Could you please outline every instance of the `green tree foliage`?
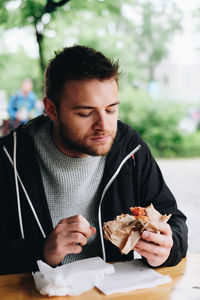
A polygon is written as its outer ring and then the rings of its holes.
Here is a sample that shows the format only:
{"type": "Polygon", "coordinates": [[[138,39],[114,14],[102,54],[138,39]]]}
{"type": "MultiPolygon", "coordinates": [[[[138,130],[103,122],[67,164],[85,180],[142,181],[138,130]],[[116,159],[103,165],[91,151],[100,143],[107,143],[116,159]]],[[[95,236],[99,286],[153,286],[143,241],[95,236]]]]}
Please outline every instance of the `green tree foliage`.
{"type": "Polygon", "coordinates": [[[154,73],[157,66],[168,53],[168,46],[170,42],[171,37],[174,33],[176,31],[181,29],[181,22],[182,14],[176,5],[175,1],[168,1],[136,0],[133,5],[126,3],[126,10],[131,12],[128,13],[129,22],[134,25],[135,31],[131,33],[130,28],[131,28],[129,24],[127,29],[134,40],[134,47],[133,52],[137,57],[139,66],[143,68],[146,72],[146,78],[149,82],[154,80],[154,73]]]}
{"type": "Polygon", "coordinates": [[[9,92],[8,96],[9,96],[14,93],[19,89],[22,82],[26,77],[30,77],[30,69],[31,71],[31,77],[33,81],[34,86],[34,90],[39,92],[39,91],[41,87],[38,80],[40,73],[39,67],[37,63],[37,60],[33,59],[32,59],[25,54],[23,48],[21,48],[18,52],[10,54],[7,53],[0,56],[0,65],[3,70],[4,70],[3,74],[0,74],[0,90],[2,85],[3,86],[5,90],[9,92]],[[22,55],[23,57],[23,64],[22,61],[22,55]],[[21,68],[18,66],[22,65],[22,67],[21,68]]]}
{"type": "Polygon", "coordinates": [[[118,42],[118,47],[122,47],[129,50],[129,55],[125,55],[138,62],[149,74],[149,79],[152,80],[155,67],[167,54],[167,44],[173,32],[179,28],[180,20],[180,15],[175,5],[173,0],[167,1],[157,1],[149,0],[145,1],[141,0],[128,0],[125,2],[121,0],[116,1],[114,0],[105,1],[93,0],[88,1],[72,0],[15,0],[17,5],[15,9],[9,9],[9,4],[15,1],[7,0],[1,0],[0,7],[0,23],[7,28],[11,28],[17,26],[33,26],[35,31],[35,35],[38,45],[40,62],[41,74],[43,74],[46,63],[46,57],[45,53],[48,49],[45,46],[45,40],[49,39],[49,43],[55,47],[54,42],[54,38],[48,38],[48,34],[51,27],[55,28],[60,19],[62,19],[63,27],[56,35],[58,35],[69,28],[73,29],[78,22],[79,34],[78,41],[96,46],[108,45],[107,49],[112,49],[112,55],[116,54],[112,42],[120,37],[122,46],[118,42]],[[110,33],[106,39],[106,43],[102,43],[102,39],[98,39],[96,32],[100,28],[110,33]]]}
{"type": "MultiPolygon", "coordinates": [[[[44,69],[48,61],[54,54],[55,50],[77,43],[82,44],[98,49],[111,58],[119,58],[123,75],[119,83],[121,104],[120,111],[120,118],[138,131],[150,146],[154,154],[158,156],[191,155],[191,145],[199,140],[194,133],[190,138],[190,144],[187,143],[189,137],[180,132],[179,125],[180,119],[183,115],[182,111],[179,106],[163,100],[158,101],[152,100],[145,90],[148,82],[154,79],[154,71],[163,58],[167,56],[170,40],[176,30],[180,30],[181,14],[175,4],[175,0],[164,1],[154,0],[69,0],[0,0],[0,37],[1,41],[0,48],[0,89],[7,90],[7,98],[19,88],[23,78],[29,76],[33,78],[35,91],[39,97],[43,96],[42,90],[44,69]],[[7,29],[18,28],[31,29],[38,45],[38,59],[29,57],[22,48],[13,54],[12,45],[6,46],[2,39],[7,29]],[[133,84],[137,86],[141,81],[143,88],[134,89],[133,84]]],[[[193,154],[197,153],[193,147],[193,154]]],[[[34,46],[30,43],[30,49],[34,46]]]]}
{"type": "Polygon", "coordinates": [[[18,26],[18,27],[31,25],[34,27],[36,39],[38,44],[39,52],[39,61],[41,70],[41,74],[43,74],[46,65],[44,55],[44,46],[43,48],[44,32],[46,23],[44,20],[47,15],[55,12],[57,8],[62,6],[70,0],[62,0],[58,1],[50,0],[20,0],[16,1],[17,7],[8,13],[9,9],[9,3],[14,2],[9,0],[2,0],[0,8],[0,19],[2,19],[1,25],[5,23],[5,17],[8,18],[6,22],[7,26],[11,27],[18,26]]]}
{"type": "Polygon", "coordinates": [[[153,154],[158,157],[193,156],[200,156],[200,131],[192,134],[185,133],[181,130],[179,125],[184,116],[187,109],[187,105],[185,105],[164,99],[160,99],[159,102],[151,98],[145,91],[130,87],[124,90],[121,90],[120,95],[120,119],[128,124],[138,132],[150,147],[153,154]]]}

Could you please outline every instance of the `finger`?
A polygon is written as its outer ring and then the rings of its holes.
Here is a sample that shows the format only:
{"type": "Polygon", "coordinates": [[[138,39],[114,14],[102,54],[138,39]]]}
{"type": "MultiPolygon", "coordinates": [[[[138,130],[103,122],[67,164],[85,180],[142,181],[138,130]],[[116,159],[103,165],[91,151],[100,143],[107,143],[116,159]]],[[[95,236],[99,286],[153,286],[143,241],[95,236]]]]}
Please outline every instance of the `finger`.
{"type": "Polygon", "coordinates": [[[64,232],[65,231],[72,232],[77,232],[81,233],[88,238],[89,237],[93,234],[91,228],[89,227],[85,224],[84,224],[77,222],[73,222],[75,223],[68,224],[63,227],[64,232]]]}
{"type": "Polygon", "coordinates": [[[73,232],[69,234],[67,240],[67,244],[69,244],[74,243],[74,244],[83,246],[87,244],[87,238],[82,234],[78,232],[73,232]]]}
{"type": "Polygon", "coordinates": [[[157,254],[150,253],[147,251],[146,250],[135,247],[134,250],[135,251],[142,256],[147,258],[151,258],[151,259],[157,254]]]}
{"type": "MultiPolygon", "coordinates": [[[[72,232],[62,231],[57,233],[55,233],[50,236],[47,240],[45,244],[49,246],[47,247],[55,250],[53,251],[58,251],[57,249],[60,247],[64,247],[70,244],[75,244],[80,245],[82,246],[87,244],[87,237],[83,234],[79,232],[72,232]]],[[[57,229],[53,230],[56,231],[57,229]]],[[[58,225],[61,226],[63,225],[58,225]]]]}
{"type": "Polygon", "coordinates": [[[69,254],[76,254],[82,252],[82,247],[80,245],[70,244],[71,245],[67,245],[66,248],[67,252],[66,255],[69,254]]]}
{"type": "Polygon", "coordinates": [[[147,260],[150,265],[156,267],[154,266],[159,266],[161,263],[160,257],[156,254],[152,253],[150,253],[147,251],[143,249],[135,249],[135,252],[136,250],[138,254],[146,258],[147,260]]]}
{"type": "Polygon", "coordinates": [[[96,228],[91,226],[90,227],[91,232],[92,230],[92,235],[96,233],[96,228]]]}
{"type": "Polygon", "coordinates": [[[65,223],[70,224],[75,222],[79,222],[85,224],[89,227],[90,225],[88,221],[83,216],[79,214],[73,216],[71,216],[67,218],[61,219],[63,220],[60,220],[58,224],[61,224],[65,223]]]}
{"type": "Polygon", "coordinates": [[[172,247],[173,242],[172,238],[172,234],[170,233],[167,235],[157,233],[147,232],[149,231],[144,231],[142,234],[142,239],[143,239],[148,242],[153,242],[154,244],[158,244],[163,247],[168,247],[166,248],[172,247]]]}
{"type": "Polygon", "coordinates": [[[160,222],[156,222],[155,224],[154,222],[154,226],[161,232],[159,233],[165,234],[167,235],[171,233],[171,228],[169,224],[168,223],[160,222]]]}
{"type": "Polygon", "coordinates": [[[138,252],[139,251],[144,251],[150,255],[154,255],[161,256],[165,255],[166,251],[166,248],[162,247],[161,246],[146,242],[141,240],[141,241],[137,243],[137,244],[134,248],[134,250],[138,252]]]}
{"type": "Polygon", "coordinates": [[[84,219],[74,216],[66,219],[62,219],[57,225],[54,230],[57,234],[61,232],[63,232],[64,235],[65,233],[66,232],[79,232],[83,234],[88,238],[89,237],[93,234],[95,233],[94,228],[89,226],[87,220],[83,217],[84,219]],[[94,229],[91,229],[92,228],[94,229]]]}
{"type": "Polygon", "coordinates": [[[87,240],[86,236],[79,232],[65,232],[63,233],[57,234],[51,242],[52,247],[56,248],[54,249],[61,247],[65,247],[69,245],[75,244],[83,246],[87,244],[87,240]]]}
{"type": "Polygon", "coordinates": [[[135,247],[134,250],[138,252],[137,253],[146,258],[149,264],[154,267],[162,265],[167,259],[169,257],[170,253],[170,249],[163,248],[158,246],[157,245],[157,249],[155,245],[155,247],[154,250],[146,248],[147,249],[142,249],[138,247],[135,247]]]}

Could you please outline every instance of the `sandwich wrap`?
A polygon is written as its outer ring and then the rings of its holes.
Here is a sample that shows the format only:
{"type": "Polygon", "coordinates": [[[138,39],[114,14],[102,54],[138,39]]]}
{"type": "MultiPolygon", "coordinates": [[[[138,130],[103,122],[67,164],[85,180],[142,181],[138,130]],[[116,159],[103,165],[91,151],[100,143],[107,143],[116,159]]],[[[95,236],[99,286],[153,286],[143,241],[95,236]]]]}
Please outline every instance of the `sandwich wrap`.
{"type": "Polygon", "coordinates": [[[124,214],[117,216],[115,220],[106,222],[103,225],[104,237],[119,248],[122,254],[128,254],[134,247],[140,239],[143,231],[148,231],[156,233],[160,233],[158,229],[154,224],[158,222],[167,222],[172,215],[161,215],[154,207],[152,203],[151,205],[145,208],[141,207],[130,207],[131,214],[124,214]]]}

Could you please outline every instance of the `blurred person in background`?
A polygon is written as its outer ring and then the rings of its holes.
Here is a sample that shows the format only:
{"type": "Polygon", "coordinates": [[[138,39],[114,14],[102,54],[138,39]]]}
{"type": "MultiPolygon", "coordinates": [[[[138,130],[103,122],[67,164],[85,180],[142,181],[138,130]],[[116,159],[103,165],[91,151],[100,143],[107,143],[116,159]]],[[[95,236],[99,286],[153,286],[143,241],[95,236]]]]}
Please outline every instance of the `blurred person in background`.
{"type": "Polygon", "coordinates": [[[37,101],[37,97],[33,91],[32,92],[33,85],[32,81],[30,78],[26,78],[22,83],[21,88],[18,92],[10,97],[10,100],[8,106],[8,112],[10,120],[9,129],[14,128],[23,123],[24,123],[29,120],[36,115],[35,111],[37,110],[37,104],[36,106],[37,101]]]}

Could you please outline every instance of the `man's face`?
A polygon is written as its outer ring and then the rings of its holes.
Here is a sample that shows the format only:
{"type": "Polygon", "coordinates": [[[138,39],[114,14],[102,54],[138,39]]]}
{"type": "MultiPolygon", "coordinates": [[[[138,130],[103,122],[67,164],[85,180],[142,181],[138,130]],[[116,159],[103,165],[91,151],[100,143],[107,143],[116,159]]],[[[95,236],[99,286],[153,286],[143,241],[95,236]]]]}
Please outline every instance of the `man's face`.
{"type": "Polygon", "coordinates": [[[74,80],[67,83],[64,89],[60,103],[59,111],[56,112],[56,117],[54,121],[54,127],[53,138],[56,145],[60,151],[70,156],[77,157],[82,157],[86,155],[95,155],[93,156],[105,155],[109,152],[116,135],[118,115],[118,106],[119,102],[118,97],[118,87],[116,81],[112,79],[102,81],[94,79],[89,80],[74,80]]]}
{"type": "Polygon", "coordinates": [[[27,94],[31,91],[33,86],[32,87],[32,82],[31,81],[27,79],[28,80],[24,80],[23,84],[22,82],[22,87],[21,88],[22,92],[26,95],[27,94]]]}

